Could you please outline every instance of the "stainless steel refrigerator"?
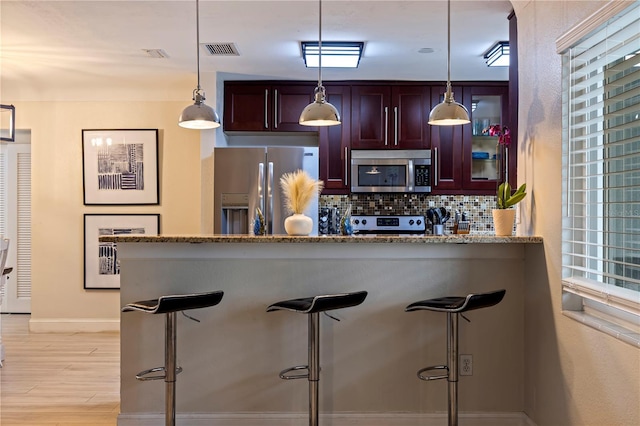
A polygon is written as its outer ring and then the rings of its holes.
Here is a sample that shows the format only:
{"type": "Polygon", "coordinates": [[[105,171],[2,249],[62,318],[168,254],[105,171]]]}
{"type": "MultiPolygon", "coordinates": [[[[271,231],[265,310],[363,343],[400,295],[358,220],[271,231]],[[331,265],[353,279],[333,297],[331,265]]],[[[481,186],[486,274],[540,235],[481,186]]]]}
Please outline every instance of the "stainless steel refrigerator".
{"type": "MultiPolygon", "coordinates": [[[[306,171],[313,179],[318,179],[318,147],[249,147],[245,148],[227,147],[214,148],[214,233],[223,235],[240,234],[253,235],[256,207],[260,209],[264,216],[267,235],[286,234],[284,227],[284,220],[289,214],[284,208],[284,202],[279,180],[283,174],[293,172],[300,169],[306,171]]],[[[313,229],[311,235],[318,235],[318,197],[315,197],[305,214],[313,219],[313,229]]]]}

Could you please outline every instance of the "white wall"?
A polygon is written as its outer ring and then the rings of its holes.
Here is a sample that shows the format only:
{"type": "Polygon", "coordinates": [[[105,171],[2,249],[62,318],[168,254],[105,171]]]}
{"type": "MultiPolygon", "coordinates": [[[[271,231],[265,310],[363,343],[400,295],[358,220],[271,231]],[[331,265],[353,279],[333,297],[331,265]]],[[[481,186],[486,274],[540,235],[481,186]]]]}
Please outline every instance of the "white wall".
{"type": "Polygon", "coordinates": [[[521,231],[544,237],[544,253],[533,250],[527,250],[527,266],[525,344],[526,369],[525,374],[525,411],[540,426],[577,425],[592,426],[640,425],[640,350],[561,315],[561,57],[556,52],[555,42],[558,37],[606,3],[602,1],[512,1],[518,20],[519,78],[519,182],[526,182],[530,194],[522,207],[527,216],[521,231]]]}
{"type": "Polygon", "coordinates": [[[16,102],[18,128],[32,129],[32,306],[31,329],[36,330],[118,329],[119,311],[119,291],[83,290],[83,213],[161,213],[161,233],[200,233],[200,171],[197,165],[200,157],[199,133],[180,128],[176,122],[181,110],[188,104],[188,100],[178,102],[83,102],[63,101],[41,102],[16,102]],[[81,129],[155,128],[159,128],[160,206],[83,206],[81,129]]]}

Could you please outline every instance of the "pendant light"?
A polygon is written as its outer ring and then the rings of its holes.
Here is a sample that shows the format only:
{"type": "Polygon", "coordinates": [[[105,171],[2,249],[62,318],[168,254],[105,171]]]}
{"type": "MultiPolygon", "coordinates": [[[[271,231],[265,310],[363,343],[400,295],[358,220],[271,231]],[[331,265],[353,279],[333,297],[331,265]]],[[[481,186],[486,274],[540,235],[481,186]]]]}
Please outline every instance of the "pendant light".
{"type": "Polygon", "coordinates": [[[443,102],[437,105],[430,111],[428,124],[433,125],[450,126],[455,125],[466,124],[470,122],[468,110],[462,104],[455,102],[451,86],[450,70],[451,68],[451,42],[450,19],[450,0],[448,0],[447,7],[448,44],[447,49],[447,82],[446,91],[443,102]]]}
{"type": "Polygon", "coordinates": [[[185,108],[179,118],[179,126],[186,128],[199,130],[216,128],[220,126],[220,120],[218,115],[213,108],[205,104],[205,94],[200,85],[200,62],[199,21],[199,0],[196,0],[196,20],[197,48],[197,86],[193,93],[194,104],[185,108]]]}
{"type": "Polygon", "coordinates": [[[306,126],[330,126],[342,124],[339,113],[335,107],[326,101],[326,96],[325,89],[322,85],[322,1],[319,0],[319,41],[318,46],[319,50],[318,85],[315,89],[314,94],[315,100],[305,108],[302,112],[299,119],[299,124],[306,126]]]}

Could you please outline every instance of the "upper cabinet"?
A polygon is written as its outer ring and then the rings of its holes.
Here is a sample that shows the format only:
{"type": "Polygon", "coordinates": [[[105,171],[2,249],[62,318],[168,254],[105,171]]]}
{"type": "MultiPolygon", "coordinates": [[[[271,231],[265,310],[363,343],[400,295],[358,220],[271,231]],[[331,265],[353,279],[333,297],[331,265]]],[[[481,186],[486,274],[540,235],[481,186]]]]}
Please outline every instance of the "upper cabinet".
{"type": "MultiPolygon", "coordinates": [[[[468,109],[472,123],[459,126],[431,126],[431,132],[433,183],[433,194],[477,194],[494,195],[500,182],[507,180],[514,182],[516,173],[516,136],[512,132],[510,145],[500,144],[499,134],[512,130],[509,106],[509,88],[506,82],[494,82],[475,85],[453,86],[454,98],[468,109]]],[[[433,105],[443,100],[445,86],[439,90],[433,87],[433,105]]]]}
{"type": "Polygon", "coordinates": [[[429,128],[427,122],[430,109],[430,87],[426,85],[405,85],[399,84],[389,85],[382,84],[378,85],[352,85],[351,90],[351,148],[356,149],[415,149],[430,148],[429,128]]]}
{"type": "Polygon", "coordinates": [[[302,132],[316,131],[316,127],[300,126],[298,122],[301,112],[313,99],[315,85],[311,83],[285,82],[280,83],[272,82],[248,82],[238,81],[224,83],[224,108],[223,131],[251,131],[302,132]]]}
{"type": "Polygon", "coordinates": [[[351,89],[348,84],[339,84],[331,83],[326,86],[327,101],[336,107],[341,117],[342,124],[335,126],[319,127],[319,175],[324,184],[323,194],[348,194],[350,190],[349,181],[350,159],[350,115],[351,89]]]}

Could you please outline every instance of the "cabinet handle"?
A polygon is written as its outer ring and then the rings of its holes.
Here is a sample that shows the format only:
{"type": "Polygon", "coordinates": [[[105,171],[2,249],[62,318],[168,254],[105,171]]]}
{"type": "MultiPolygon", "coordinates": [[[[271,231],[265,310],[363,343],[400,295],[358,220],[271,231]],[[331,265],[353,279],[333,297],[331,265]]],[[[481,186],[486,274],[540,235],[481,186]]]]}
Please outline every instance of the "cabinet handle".
{"type": "Polygon", "coordinates": [[[268,129],[268,89],[265,89],[264,106],[265,111],[264,116],[264,125],[265,129],[268,129]]]}
{"type": "Polygon", "coordinates": [[[384,123],[385,123],[384,128],[384,145],[387,146],[388,144],[388,107],[385,107],[384,110],[385,114],[384,123]]]}
{"type": "Polygon", "coordinates": [[[348,186],[348,147],[344,147],[344,167],[345,165],[344,172],[344,183],[345,187],[348,186]]]}
{"type": "Polygon", "coordinates": [[[438,148],[434,146],[434,187],[438,185],[438,148]]]}
{"type": "Polygon", "coordinates": [[[274,92],[274,128],[278,129],[278,91],[277,88],[274,92]]]}
{"type": "Polygon", "coordinates": [[[398,146],[398,106],[394,107],[394,118],[395,124],[394,122],[395,128],[394,130],[395,146],[398,146]]]}

